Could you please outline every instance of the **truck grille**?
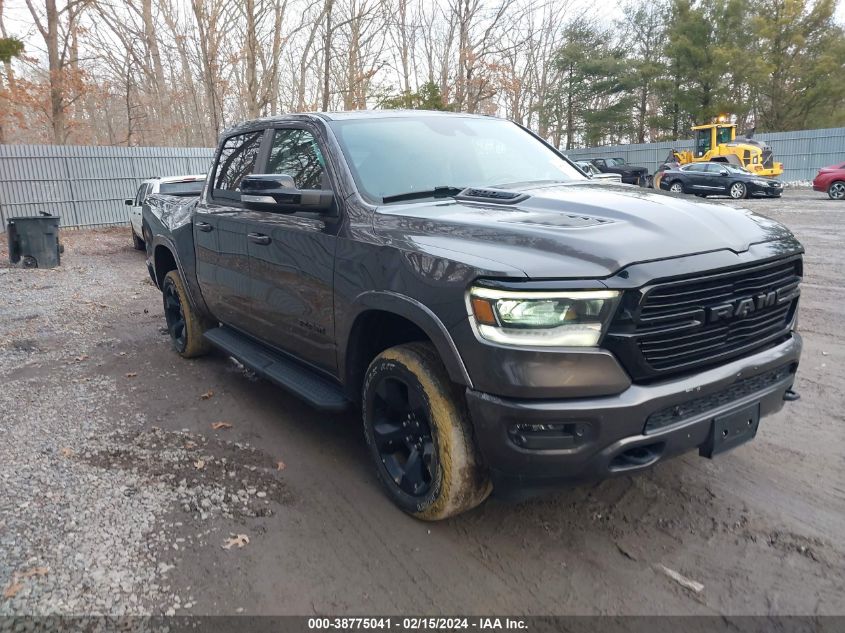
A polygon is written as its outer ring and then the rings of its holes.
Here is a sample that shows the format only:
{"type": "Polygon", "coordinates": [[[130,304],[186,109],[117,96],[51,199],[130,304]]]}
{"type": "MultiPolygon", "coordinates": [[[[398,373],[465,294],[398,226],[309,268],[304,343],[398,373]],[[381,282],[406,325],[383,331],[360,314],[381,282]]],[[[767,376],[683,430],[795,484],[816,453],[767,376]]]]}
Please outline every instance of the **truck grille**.
{"type": "Polygon", "coordinates": [[[778,342],[787,336],[796,309],[802,272],[800,258],[792,258],[713,274],[655,284],[626,295],[627,309],[620,311],[606,338],[606,346],[615,352],[635,380],[640,380],[693,370],[747,354],[778,342]]]}

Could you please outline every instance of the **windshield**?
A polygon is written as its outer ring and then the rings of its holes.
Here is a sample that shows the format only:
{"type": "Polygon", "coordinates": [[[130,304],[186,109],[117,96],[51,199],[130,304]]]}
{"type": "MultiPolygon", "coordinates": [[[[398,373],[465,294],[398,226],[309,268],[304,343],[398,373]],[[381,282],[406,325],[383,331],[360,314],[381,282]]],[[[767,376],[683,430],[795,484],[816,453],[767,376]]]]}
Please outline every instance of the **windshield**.
{"type": "Polygon", "coordinates": [[[433,190],[437,187],[487,187],[529,182],[585,180],[585,176],[551,149],[516,125],[505,120],[451,116],[406,117],[334,121],[329,124],[335,133],[361,193],[371,201],[382,202],[385,197],[433,190]]]}
{"type": "Polygon", "coordinates": [[[720,164],[719,167],[722,168],[726,168],[729,172],[746,174],[751,173],[743,167],[736,165],[729,164],[720,164]]]}
{"type": "Polygon", "coordinates": [[[619,157],[614,157],[616,158],[611,158],[607,160],[608,165],[613,166],[622,166],[626,164],[624,159],[619,157]]]}
{"type": "Polygon", "coordinates": [[[159,193],[163,194],[179,196],[198,196],[201,194],[204,184],[203,180],[196,180],[198,181],[174,182],[161,183],[159,187],[159,193]]]}

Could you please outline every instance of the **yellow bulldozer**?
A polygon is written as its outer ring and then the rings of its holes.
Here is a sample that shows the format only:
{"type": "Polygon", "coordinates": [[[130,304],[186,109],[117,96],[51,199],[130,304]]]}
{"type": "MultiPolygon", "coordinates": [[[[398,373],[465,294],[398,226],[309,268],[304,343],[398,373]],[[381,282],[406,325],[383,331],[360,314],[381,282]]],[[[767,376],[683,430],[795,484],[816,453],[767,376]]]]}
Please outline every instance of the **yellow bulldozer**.
{"type": "Polygon", "coordinates": [[[736,137],[736,124],[730,122],[728,115],[720,115],[707,124],[698,125],[691,128],[695,135],[695,144],[693,150],[673,150],[667,162],[673,161],[682,165],[692,162],[726,162],[741,166],[758,175],[766,177],[777,177],[783,173],[783,163],[775,162],[771,147],[752,138],[754,130],[743,136],[736,137]]]}

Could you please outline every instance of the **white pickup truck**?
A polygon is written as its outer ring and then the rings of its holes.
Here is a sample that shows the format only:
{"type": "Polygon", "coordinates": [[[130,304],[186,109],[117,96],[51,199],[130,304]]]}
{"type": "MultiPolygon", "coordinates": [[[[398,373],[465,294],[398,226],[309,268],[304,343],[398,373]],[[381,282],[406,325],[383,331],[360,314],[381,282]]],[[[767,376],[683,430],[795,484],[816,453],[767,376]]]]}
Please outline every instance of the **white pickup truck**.
{"type": "Polygon", "coordinates": [[[196,197],[201,194],[207,175],[182,175],[184,176],[154,177],[143,181],[139,187],[134,198],[125,200],[125,204],[130,207],[130,220],[133,245],[136,250],[144,250],[146,240],[142,232],[142,211],[148,197],[153,194],[162,194],[175,196],[196,197]]]}

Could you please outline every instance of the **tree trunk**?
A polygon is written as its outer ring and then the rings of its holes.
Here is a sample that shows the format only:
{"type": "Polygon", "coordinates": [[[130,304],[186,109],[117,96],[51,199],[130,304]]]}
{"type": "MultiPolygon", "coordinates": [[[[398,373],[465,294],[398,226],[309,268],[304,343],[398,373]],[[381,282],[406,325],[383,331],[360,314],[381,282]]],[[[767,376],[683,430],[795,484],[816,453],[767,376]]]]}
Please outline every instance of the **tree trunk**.
{"type": "Polygon", "coordinates": [[[333,0],[326,0],[325,19],[324,55],[322,102],[322,111],[328,111],[330,106],[330,80],[331,58],[331,48],[332,34],[331,17],[333,5],[333,0]]]}

